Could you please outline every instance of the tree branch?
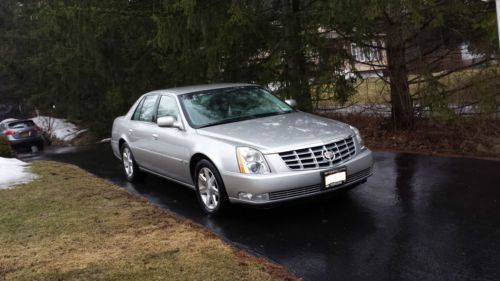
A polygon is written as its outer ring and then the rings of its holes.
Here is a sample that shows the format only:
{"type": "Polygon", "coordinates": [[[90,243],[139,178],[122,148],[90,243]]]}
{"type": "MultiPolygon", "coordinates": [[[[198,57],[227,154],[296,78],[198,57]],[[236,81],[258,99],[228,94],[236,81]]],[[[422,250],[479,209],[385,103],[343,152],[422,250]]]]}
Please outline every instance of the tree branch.
{"type": "MultiPolygon", "coordinates": [[[[487,62],[490,61],[490,58],[486,58],[488,59],[485,59],[469,65],[465,65],[460,67],[455,68],[451,70],[445,71],[439,75],[433,76],[433,79],[439,79],[447,76],[455,72],[461,71],[471,67],[478,66],[487,62]]],[[[425,83],[431,80],[427,79],[418,79],[421,77],[417,77],[417,78],[411,80],[410,79],[409,84],[411,84],[425,83]]]]}

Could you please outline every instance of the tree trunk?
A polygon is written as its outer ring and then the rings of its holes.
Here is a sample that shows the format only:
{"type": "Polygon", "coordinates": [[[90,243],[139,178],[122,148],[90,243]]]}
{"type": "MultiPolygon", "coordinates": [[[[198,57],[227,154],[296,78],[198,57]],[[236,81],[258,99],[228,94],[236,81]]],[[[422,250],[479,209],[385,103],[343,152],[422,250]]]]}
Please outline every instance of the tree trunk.
{"type": "Polygon", "coordinates": [[[405,56],[406,50],[401,28],[395,24],[388,29],[386,44],[386,49],[388,72],[390,83],[391,113],[393,126],[395,130],[410,129],[414,123],[413,103],[410,95],[408,79],[408,70],[405,56]]]}
{"type": "Polygon", "coordinates": [[[282,21],[284,30],[285,68],[284,72],[287,89],[287,94],[292,98],[296,99],[298,104],[299,108],[305,111],[312,111],[312,103],[308,80],[306,73],[306,60],[304,52],[304,45],[302,41],[299,10],[299,0],[283,0],[283,17],[282,21]]]}

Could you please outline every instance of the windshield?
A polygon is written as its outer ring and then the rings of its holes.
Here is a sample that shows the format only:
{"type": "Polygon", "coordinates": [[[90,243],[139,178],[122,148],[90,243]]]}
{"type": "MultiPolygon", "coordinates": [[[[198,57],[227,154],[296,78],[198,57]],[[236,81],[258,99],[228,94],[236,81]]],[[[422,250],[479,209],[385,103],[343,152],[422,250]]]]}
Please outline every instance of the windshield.
{"type": "Polygon", "coordinates": [[[263,88],[255,86],[240,87],[226,88],[185,94],[180,96],[180,100],[189,121],[192,127],[198,128],[233,122],[287,113],[294,111],[291,107],[263,88]]]}

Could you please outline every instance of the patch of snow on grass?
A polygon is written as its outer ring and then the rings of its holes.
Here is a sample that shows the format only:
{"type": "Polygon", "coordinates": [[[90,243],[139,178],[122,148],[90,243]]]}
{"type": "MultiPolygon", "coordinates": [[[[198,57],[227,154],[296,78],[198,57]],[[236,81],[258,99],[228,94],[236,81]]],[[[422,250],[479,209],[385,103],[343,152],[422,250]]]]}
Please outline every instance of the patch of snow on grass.
{"type": "Polygon", "coordinates": [[[32,119],[36,125],[41,128],[45,131],[52,137],[56,138],[60,140],[69,142],[82,133],[87,131],[87,129],[80,130],[77,126],[72,123],[68,122],[66,119],[62,119],[45,116],[39,116],[32,119]]]}
{"type": "Polygon", "coordinates": [[[16,185],[30,182],[37,177],[29,171],[28,166],[30,166],[26,163],[17,159],[4,158],[0,157],[0,189],[12,188],[16,185]]]}
{"type": "Polygon", "coordinates": [[[109,143],[111,140],[111,138],[105,138],[101,140],[97,143],[109,143]]]}

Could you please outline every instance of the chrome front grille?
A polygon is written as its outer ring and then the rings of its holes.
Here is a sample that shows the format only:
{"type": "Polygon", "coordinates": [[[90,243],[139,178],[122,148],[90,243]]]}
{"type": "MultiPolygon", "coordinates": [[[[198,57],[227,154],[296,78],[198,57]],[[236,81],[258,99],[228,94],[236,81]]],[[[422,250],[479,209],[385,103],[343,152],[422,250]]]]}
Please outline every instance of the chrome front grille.
{"type": "MultiPolygon", "coordinates": [[[[316,184],[318,185],[314,185],[286,190],[271,192],[269,195],[270,200],[273,201],[292,198],[304,196],[309,195],[319,194],[323,191],[320,184],[316,184]]],[[[366,178],[372,174],[372,167],[362,170],[353,174],[348,175],[346,182],[342,185],[337,187],[325,190],[325,191],[329,191],[338,189],[348,184],[350,184],[366,178]]]]}
{"type": "Polygon", "coordinates": [[[355,156],[356,151],[353,136],[346,137],[347,138],[325,145],[290,151],[279,153],[280,156],[290,170],[304,170],[324,168],[332,167],[337,164],[344,162],[355,156]],[[332,152],[335,156],[332,160],[328,160],[323,156],[325,151],[332,152]]]}

